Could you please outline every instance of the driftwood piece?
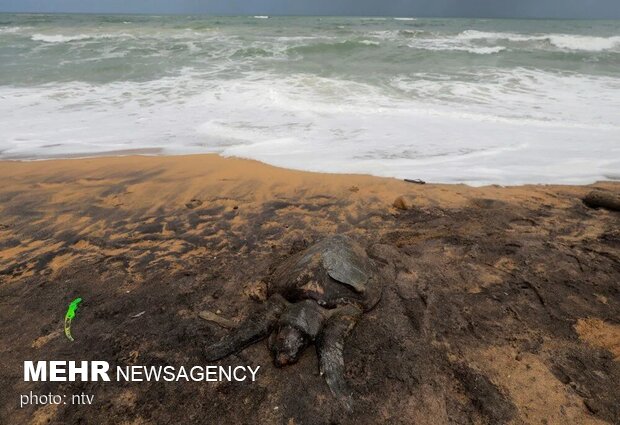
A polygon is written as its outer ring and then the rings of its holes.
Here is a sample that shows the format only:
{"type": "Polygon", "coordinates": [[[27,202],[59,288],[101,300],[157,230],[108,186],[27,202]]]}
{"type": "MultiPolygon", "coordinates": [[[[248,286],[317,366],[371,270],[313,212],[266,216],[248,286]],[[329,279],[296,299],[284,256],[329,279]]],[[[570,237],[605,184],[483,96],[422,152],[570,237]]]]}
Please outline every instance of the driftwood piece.
{"type": "Polygon", "coordinates": [[[231,329],[236,327],[238,325],[233,321],[223,317],[213,312],[206,310],[202,310],[204,311],[199,312],[198,316],[203,319],[217,324],[225,328],[231,329]]]}

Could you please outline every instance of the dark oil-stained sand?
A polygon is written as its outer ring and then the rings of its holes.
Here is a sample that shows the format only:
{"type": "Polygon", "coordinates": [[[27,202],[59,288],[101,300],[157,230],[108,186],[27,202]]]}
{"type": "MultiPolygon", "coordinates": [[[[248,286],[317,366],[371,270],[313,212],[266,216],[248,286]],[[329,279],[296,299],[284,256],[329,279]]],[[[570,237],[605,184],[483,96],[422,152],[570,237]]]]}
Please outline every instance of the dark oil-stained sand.
{"type": "Polygon", "coordinates": [[[618,183],[599,183],[588,187],[542,186],[472,188],[461,185],[422,185],[365,176],[312,174],[279,169],[254,162],[208,156],[135,157],[0,163],[0,415],[3,423],[63,424],[266,423],[299,424],[444,424],[620,424],[620,213],[588,208],[579,200],[593,188],[620,191],[618,183]],[[297,248],[338,231],[359,240],[381,267],[384,284],[383,298],[375,309],[365,314],[351,336],[345,350],[347,377],[354,391],[355,411],[349,414],[339,408],[319,374],[315,352],[307,349],[297,365],[276,370],[264,342],[220,362],[225,365],[261,365],[257,383],[23,383],[23,360],[106,360],[115,365],[201,365],[203,347],[230,331],[199,314],[207,311],[236,323],[257,307],[262,281],[273,264],[297,248]],[[92,407],[56,406],[19,408],[19,394],[31,392],[96,395],[92,407]],[[84,300],[71,329],[76,342],[70,343],[62,334],[63,315],[69,302],[78,295],[84,300]]]}

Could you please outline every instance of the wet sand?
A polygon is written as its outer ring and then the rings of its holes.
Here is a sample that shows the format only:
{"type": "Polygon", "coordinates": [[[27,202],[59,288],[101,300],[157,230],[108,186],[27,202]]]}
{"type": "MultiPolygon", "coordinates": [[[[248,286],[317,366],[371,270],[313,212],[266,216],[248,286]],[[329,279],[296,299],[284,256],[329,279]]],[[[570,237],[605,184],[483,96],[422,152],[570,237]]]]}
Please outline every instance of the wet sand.
{"type": "Polygon", "coordinates": [[[620,424],[620,213],[588,208],[580,201],[593,187],[620,192],[620,183],[603,182],[588,186],[469,187],[464,185],[421,185],[367,176],[306,173],[276,168],[252,161],[200,155],[183,157],[127,157],[0,163],[0,383],[0,417],[8,423],[122,423],[127,424],[192,423],[375,424],[511,423],[620,424]],[[258,305],[260,280],[299,243],[311,243],[333,233],[345,233],[362,243],[380,267],[384,283],[383,299],[373,311],[366,313],[349,338],[345,353],[348,379],[354,391],[355,410],[347,414],[334,400],[318,371],[315,350],[307,349],[298,364],[281,369],[273,368],[265,342],[219,363],[261,365],[257,383],[23,383],[23,360],[106,360],[115,365],[203,365],[202,348],[228,332],[226,328],[200,317],[205,310],[237,323],[258,305]],[[95,394],[93,407],[55,406],[19,408],[19,394],[31,392],[95,394]],[[63,338],[62,323],[67,304],[78,295],[84,299],[73,327],[74,344],[63,338]]]}

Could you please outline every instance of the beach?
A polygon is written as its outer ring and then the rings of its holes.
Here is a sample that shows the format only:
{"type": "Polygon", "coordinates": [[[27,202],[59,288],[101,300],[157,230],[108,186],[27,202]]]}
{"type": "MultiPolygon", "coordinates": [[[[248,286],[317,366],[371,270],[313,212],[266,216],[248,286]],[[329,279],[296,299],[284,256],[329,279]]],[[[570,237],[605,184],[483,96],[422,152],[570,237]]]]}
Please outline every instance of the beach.
{"type": "Polygon", "coordinates": [[[0,379],[0,415],[8,423],[98,423],[104,415],[107,423],[131,424],[174,423],[393,424],[491,423],[611,424],[620,422],[620,295],[620,213],[588,207],[581,201],[593,188],[620,193],[620,183],[603,181],[588,185],[469,186],[462,184],[421,184],[365,175],[312,173],[279,168],[250,160],[207,155],[103,157],[22,162],[0,161],[0,379]],[[273,266],[297,249],[334,234],[346,234],[363,245],[380,270],[384,294],[376,308],[364,314],[346,342],[346,377],[353,391],[354,410],[346,413],[333,398],[318,371],[315,350],[307,350],[296,365],[275,369],[264,341],[215,364],[261,366],[256,382],[140,382],[91,382],[35,383],[22,380],[23,360],[105,360],[115,365],[205,365],[204,349],[229,331],[209,317],[233,327],[264,301],[262,283],[273,266]],[[91,393],[95,400],[92,406],[35,405],[20,409],[18,393],[91,393]],[[65,306],[77,296],[84,299],[72,326],[73,343],[62,334],[65,306]]]}

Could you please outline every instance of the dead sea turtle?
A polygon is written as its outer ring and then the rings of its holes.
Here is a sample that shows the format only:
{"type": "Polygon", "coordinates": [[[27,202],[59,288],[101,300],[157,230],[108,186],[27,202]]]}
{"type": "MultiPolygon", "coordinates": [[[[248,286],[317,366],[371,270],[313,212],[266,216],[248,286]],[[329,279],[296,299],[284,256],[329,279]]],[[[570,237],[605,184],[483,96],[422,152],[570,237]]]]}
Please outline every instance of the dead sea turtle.
{"type": "Polygon", "coordinates": [[[315,342],[321,371],[331,391],[347,408],[351,408],[350,392],[344,378],[344,361],[343,352],[345,340],[363,313],[373,308],[381,297],[381,288],[375,265],[361,246],[347,237],[339,235],[325,239],[290,257],[278,266],[267,281],[269,299],[236,329],[219,341],[206,349],[206,356],[211,362],[240,351],[250,345],[271,335],[269,342],[276,368],[295,363],[306,346],[315,342]]]}

